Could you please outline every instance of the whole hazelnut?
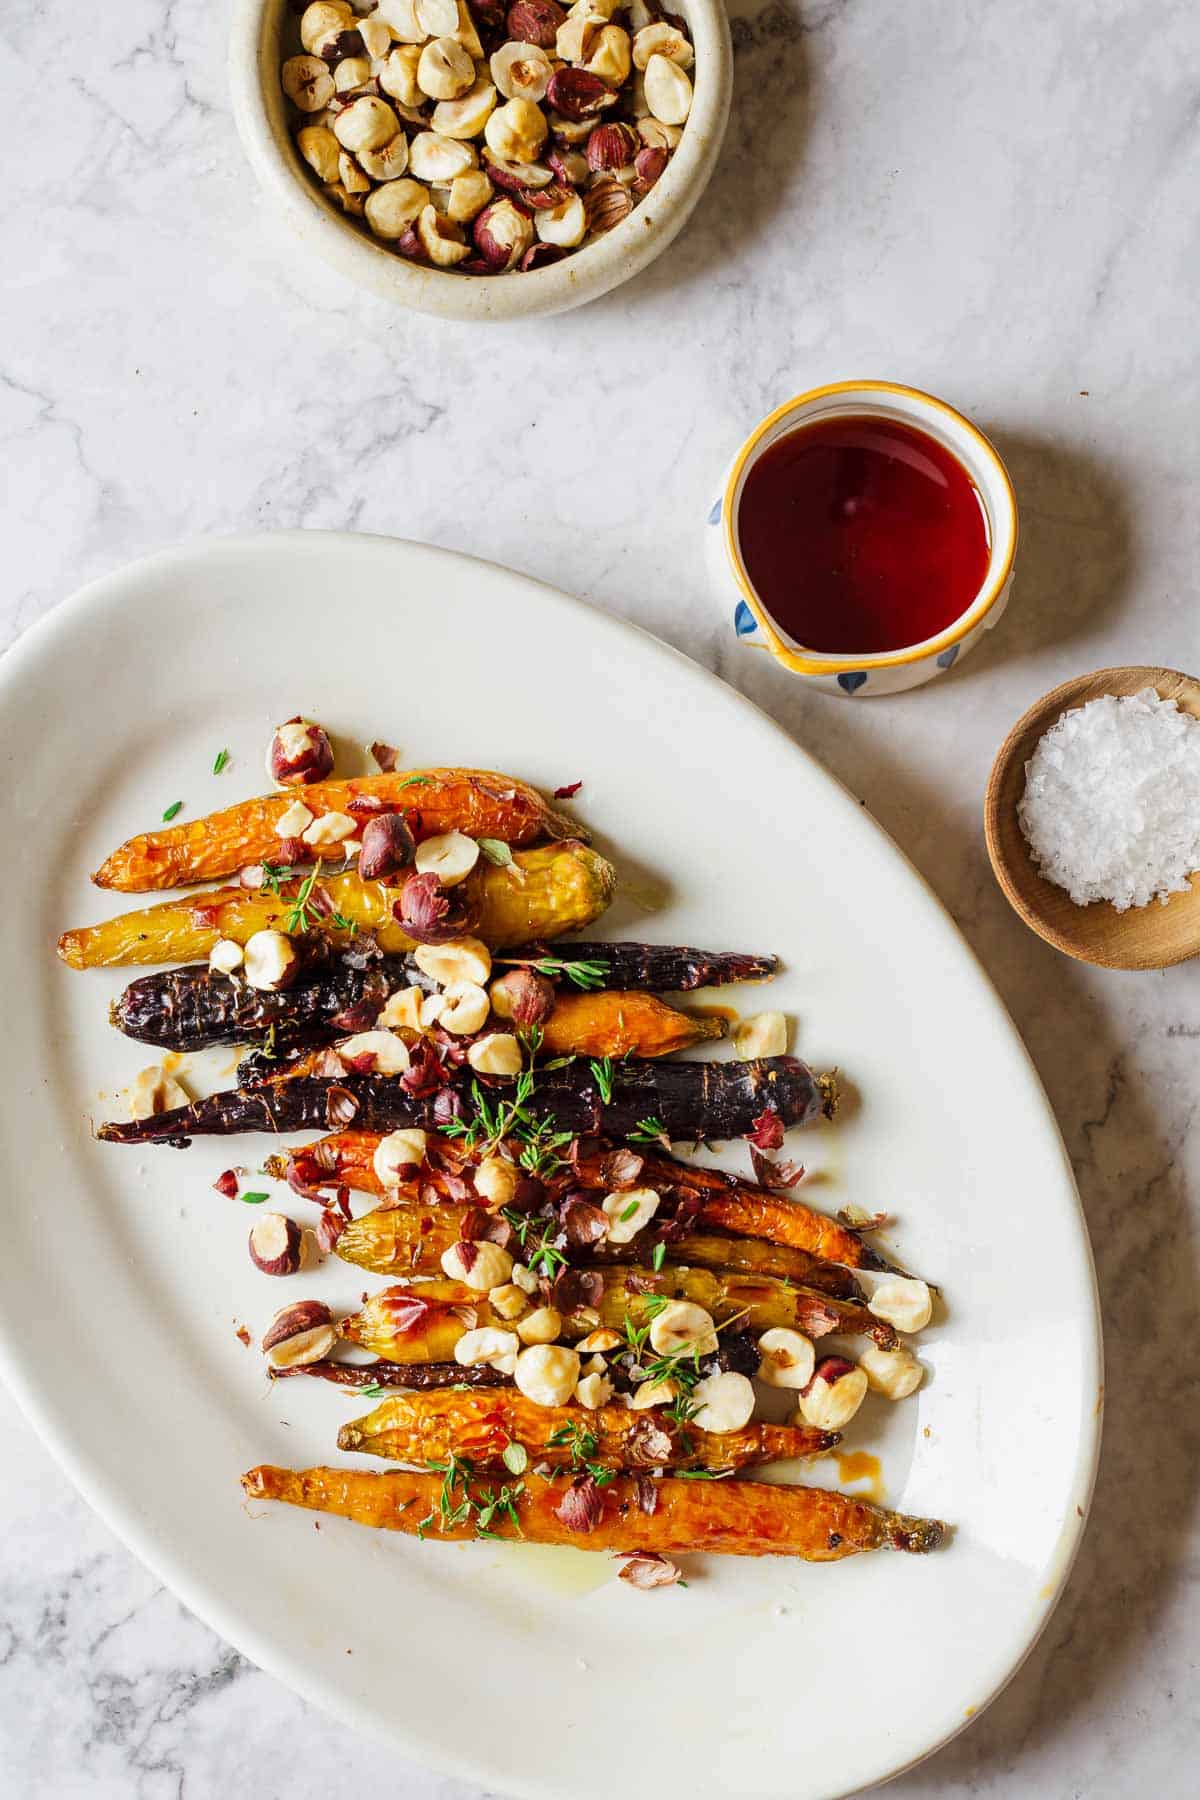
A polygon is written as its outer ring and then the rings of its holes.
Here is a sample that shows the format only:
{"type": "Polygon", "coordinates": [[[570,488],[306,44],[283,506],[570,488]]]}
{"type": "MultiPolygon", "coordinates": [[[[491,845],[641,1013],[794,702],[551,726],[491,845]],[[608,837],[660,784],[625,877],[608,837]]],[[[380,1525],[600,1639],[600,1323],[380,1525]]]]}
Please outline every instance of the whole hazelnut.
{"type": "Polygon", "coordinates": [[[315,113],[323,111],[329,104],[335,93],[334,81],[325,63],[315,56],[302,55],[290,58],[283,64],[281,72],[281,85],[286,96],[303,113],[315,113]]]}
{"type": "Polygon", "coordinates": [[[271,1212],[257,1217],[249,1235],[248,1246],[251,1260],[261,1272],[274,1276],[284,1276],[296,1273],[301,1268],[303,1241],[301,1229],[295,1221],[282,1214],[271,1212]]]}
{"type": "MultiPolygon", "coordinates": [[[[495,154],[510,161],[533,162],[545,141],[548,127],[545,117],[535,101],[515,96],[489,115],[485,128],[485,139],[488,146],[495,154]]],[[[559,70],[550,80],[550,88],[558,77],[559,70]]]]}
{"type": "Polygon", "coordinates": [[[405,244],[410,238],[417,252],[421,250],[415,232],[415,221],[429,199],[428,189],[418,181],[405,177],[387,183],[373,191],[365,200],[365,214],[368,226],[375,235],[386,240],[398,240],[397,247],[404,254],[414,253],[405,244]]]}
{"type": "Polygon", "coordinates": [[[498,269],[512,269],[531,245],[534,234],[530,219],[509,199],[503,199],[486,206],[475,220],[473,229],[476,246],[489,265],[498,269]]]}
{"type": "Polygon", "coordinates": [[[511,1020],[520,1030],[528,1030],[544,1023],[553,1009],[556,995],[553,984],[545,977],[526,967],[513,968],[491,984],[490,995],[493,1009],[498,1017],[511,1020]]]}
{"type": "Polygon", "coordinates": [[[626,189],[609,174],[598,180],[587,192],[584,198],[584,205],[588,229],[597,233],[607,232],[622,221],[632,211],[633,203],[626,189]]]}
{"type": "Polygon", "coordinates": [[[306,785],[328,778],[334,768],[334,755],[328,735],[319,724],[297,715],[275,729],[268,750],[266,762],[268,777],[281,786],[306,785]]]}
{"type": "Polygon", "coordinates": [[[616,121],[598,124],[590,133],[586,148],[586,160],[592,171],[609,171],[621,168],[634,161],[639,142],[637,135],[629,125],[616,121]]]}
{"type": "Polygon", "coordinates": [[[507,32],[510,39],[534,45],[546,50],[555,50],[556,33],[566,19],[566,13],[556,0],[514,0],[514,4],[509,7],[507,17],[507,32]]]}
{"type": "Polygon", "coordinates": [[[664,172],[670,156],[666,149],[646,147],[639,150],[634,158],[635,174],[634,189],[639,193],[644,193],[654,186],[664,172]]]}
{"type": "Polygon", "coordinates": [[[425,871],[408,877],[393,908],[394,915],[404,930],[418,943],[442,943],[468,934],[471,920],[471,909],[468,901],[447,889],[435,874],[425,871]]]}
{"type": "Polygon", "coordinates": [[[414,840],[405,820],[400,813],[388,813],[370,817],[363,829],[358,865],[359,876],[364,881],[384,880],[394,872],[411,864],[415,854],[414,840]]]}

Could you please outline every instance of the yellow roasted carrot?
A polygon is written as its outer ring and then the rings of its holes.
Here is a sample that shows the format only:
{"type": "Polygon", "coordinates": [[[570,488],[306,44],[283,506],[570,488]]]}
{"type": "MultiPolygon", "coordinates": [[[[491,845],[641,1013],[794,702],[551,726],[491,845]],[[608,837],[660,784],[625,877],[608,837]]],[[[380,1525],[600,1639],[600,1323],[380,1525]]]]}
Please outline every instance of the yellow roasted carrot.
{"type": "MultiPolygon", "coordinates": [[[[58,955],[73,968],[202,961],[221,937],[243,943],[264,927],[285,928],[297,882],[284,883],[281,894],[238,888],[218,889],[124,914],[102,924],[65,932],[58,942],[58,955]]],[[[511,867],[481,861],[465,883],[476,917],[478,934],[493,947],[513,945],[532,937],[552,938],[590,923],[607,908],[615,888],[615,872],[604,858],[578,841],[544,845],[515,853],[511,867]]],[[[354,872],[327,877],[321,882],[337,912],[363,930],[372,932],[385,953],[398,954],[415,947],[392,915],[397,891],[378,882],[363,883],[354,872]]],[[[320,927],[336,939],[345,937],[324,919],[320,927]]]]}
{"type": "Polygon", "coordinates": [[[653,1468],[735,1470],[764,1463],[825,1455],[840,1441],[838,1433],[807,1426],[789,1426],[757,1422],[733,1431],[714,1433],[674,1418],[663,1408],[630,1409],[622,1405],[548,1407],[529,1400],[514,1387],[468,1391],[448,1389],[390,1395],[366,1415],[339,1428],[338,1448],[422,1467],[455,1455],[481,1468],[502,1470],[504,1451],[513,1442],[525,1447],[530,1461],[570,1468],[584,1445],[591,1468],[647,1470],[653,1468]]]}
{"type": "MultiPolygon", "coordinates": [[[[654,1298],[685,1299],[705,1308],[720,1324],[744,1319],[746,1329],[759,1332],[779,1327],[795,1329],[814,1340],[831,1333],[871,1335],[882,1348],[896,1348],[896,1333],[858,1301],[842,1300],[774,1278],[704,1268],[611,1266],[599,1270],[566,1272],[571,1278],[594,1278],[595,1291],[579,1316],[565,1308],[564,1336],[580,1337],[593,1327],[587,1316],[594,1306],[604,1326],[621,1331],[627,1320],[639,1326],[654,1317],[654,1298]]],[[[389,1287],[369,1297],[359,1312],[341,1320],[340,1335],[387,1362],[406,1363],[449,1360],[466,1330],[490,1326],[506,1328],[506,1320],[493,1310],[486,1296],[452,1280],[423,1280],[389,1287]]]]}
{"type": "MultiPolygon", "coordinates": [[[[472,1221],[479,1207],[439,1199],[431,1205],[416,1197],[416,1188],[346,1224],[336,1244],[336,1253],[346,1261],[371,1272],[395,1276],[439,1275],[442,1254],[471,1233],[472,1221]]],[[[850,1273],[837,1265],[823,1263],[800,1250],[760,1240],[689,1231],[660,1244],[650,1227],[625,1244],[600,1244],[573,1254],[570,1261],[648,1263],[658,1247],[665,1264],[728,1270],[792,1281],[839,1298],[858,1298],[859,1291],[850,1273]]],[[[421,1183],[426,1191],[437,1182],[421,1183]]]]}
{"type": "Polygon", "coordinates": [[[364,822],[374,809],[417,815],[417,836],[429,836],[456,829],[475,837],[487,837],[525,846],[541,838],[562,839],[582,836],[579,826],[554,811],[535,789],[507,775],[457,767],[392,772],[344,781],[324,781],[304,788],[254,797],[200,819],[134,836],[117,849],[92,877],[98,886],[133,892],[169,888],[232,875],[244,866],[271,858],[280,846],[279,820],[298,799],[315,818],[337,811],[364,822]]]}

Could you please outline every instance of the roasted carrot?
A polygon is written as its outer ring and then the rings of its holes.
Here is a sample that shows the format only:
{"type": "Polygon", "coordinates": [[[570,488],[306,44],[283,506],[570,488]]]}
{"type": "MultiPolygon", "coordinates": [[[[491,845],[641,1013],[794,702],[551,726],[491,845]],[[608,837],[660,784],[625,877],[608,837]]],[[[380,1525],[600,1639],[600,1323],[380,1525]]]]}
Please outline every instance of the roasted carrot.
{"type": "MultiPolygon", "coordinates": [[[[815,1074],[795,1058],[780,1057],[751,1062],[624,1062],[614,1065],[605,1097],[594,1069],[582,1060],[541,1072],[525,1111],[575,1135],[620,1135],[647,1130],[649,1119],[672,1140],[737,1137],[749,1132],[762,1112],[775,1113],[784,1126],[811,1123],[833,1112],[837,1093],[832,1078],[815,1074]]],[[[442,1118],[439,1093],[414,1096],[402,1084],[402,1077],[351,1075],[330,1079],[311,1077],[222,1092],[150,1118],[101,1125],[98,1138],[117,1143],[173,1142],[196,1135],[228,1135],[246,1132],[280,1133],[354,1123],[379,1132],[408,1127],[434,1128],[442,1118]]],[[[469,1113],[471,1083],[469,1070],[451,1083],[469,1113]]]]}
{"type": "Polygon", "coordinates": [[[243,1489],[250,1499],[271,1499],[353,1520],[372,1527],[470,1540],[485,1528],[493,1537],[603,1551],[650,1551],[669,1555],[703,1551],[736,1555],[788,1555],[815,1562],[835,1561],[859,1552],[883,1548],[923,1554],[939,1546],[946,1528],[936,1520],[912,1518],[833,1491],[734,1480],[698,1482],[666,1477],[654,1483],[655,1507],[649,1514],[641,1509],[638,1478],[621,1475],[602,1487],[586,1488],[566,1475],[546,1480],[531,1473],[508,1487],[512,1514],[501,1504],[495,1486],[466,1480],[467,1515],[450,1524],[439,1512],[446,1476],[400,1471],[375,1473],[322,1467],[299,1471],[261,1465],[242,1476],[243,1489]],[[565,1521],[587,1517],[595,1521],[582,1529],[565,1521]],[[486,1528],[479,1522],[489,1505],[486,1528]]]}
{"type": "MultiPolygon", "coordinates": [[[[544,1025],[541,1053],[548,1056],[577,1055],[599,1058],[633,1055],[645,1059],[659,1058],[724,1035],[722,1021],[692,1017],[647,994],[606,992],[578,996],[560,995],[544,1025]]],[[[293,1044],[298,1053],[289,1061],[252,1051],[238,1066],[238,1085],[253,1086],[262,1081],[286,1081],[327,1073],[328,1048],[336,1048],[337,1033],[300,1026],[293,1044]]],[[[506,1024],[493,1018],[492,1027],[507,1029],[506,1024]]]]}
{"type": "Polygon", "coordinates": [[[281,990],[258,989],[200,963],[156,971],[131,981],[110,1008],[110,1022],[125,1035],[161,1048],[186,1053],[217,1045],[245,1044],[273,1032],[287,1038],[315,1035],[332,1040],[338,1029],[332,1021],[339,1018],[343,1032],[361,1017],[360,1029],[372,1024],[392,993],[408,981],[404,957],[386,957],[356,969],[338,959],[302,976],[293,987],[281,990]]]}
{"type": "MultiPolygon", "coordinates": [[[[400,1198],[348,1223],[337,1242],[337,1252],[345,1261],[375,1273],[406,1276],[441,1274],[440,1256],[460,1239],[472,1236],[472,1215],[479,1216],[476,1207],[442,1200],[431,1206],[416,1198],[400,1198]]],[[[734,1271],[796,1282],[837,1298],[861,1297],[851,1272],[837,1265],[824,1263],[801,1251],[759,1240],[688,1231],[661,1241],[664,1264],[734,1271]]],[[[602,1243],[581,1250],[564,1252],[572,1263],[649,1263],[659,1240],[651,1226],[623,1244],[602,1243]]]]}
{"type": "Polygon", "coordinates": [[[725,1036],[725,1021],[681,1012],[648,993],[633,991],[606,991],[590,993],[560,992],[543,1027],[542,1054],[548,1057],[569,1054],[597,1057],[661,1057],[687,1049],[705,1040],[725,1036]]]}
{"type": "Polygon", "coordinates": [[[505,965],[528,965],[560,984],[573,979],[563,964],[573,966],[589,985],[656,992],[681,992],[738,982],[761,982],[771,979],[778,970],[778,958],[772,955],[710,952],[687,946],[660,945],[626,941],[573,941],[568,948],[551,954],[544,943],[528,944],[509,951],[502,960],[505,965]]]}
{"type": "MultiPolygon", "coordinates": [[[[655,1309],[647,1304],[655,1296],[690,1300],[706,1309],[716,1321],[745,1320],[745,1329],[758,1332],[777,1327],[795,1328],[814,1340],[832,1333],[871,1335],[882,1348],[896,1348],[896,1333],[859,1303],[839,1300],[771,1278],[694,1268],[653,1268],[630,1266],[593,1271],[597,1291],[588,1301],[608,1328],[622,1330],[627,1319],[636,1326],[648,1321],[655,1309]]],[[[452,1280],[424,1280],[414,1284],[397,1284],[370,1296],[358,1312],[341,1320],[341,1336],[389,1362],[415,1363],[448,1359],[462,1334],[478,1325],[512,1329],[492,1308],[486,1297],[452,1280]]],[[[584,1336],[595,1321],[578,1320],[565,1305],[564,1335],[584,1336]]]]}
{"type": "Polygon", "coordinates": [[[525,846],[541,838],[561,839],[584,836],[576,823],[555,812],[535,789],[509,776],[468,769],[438,768],[394,772],[350,780],[320,782],[302,789],[257,796],[197,820],[135,836],[119,847],[92,877],[98,886],[130,892],[164,889],[226,876],[278,853],[281,838],[277,828],[282,817],[298,799],[315,818],[337,811],[364,823],[376,812],[403,811],[411,816],[417,838],[457,829],[473,837],[486,837],[525,846]]]}
{"type": "MultiPolygon", "coordinates": [[[[454,1361],[396,1365],[383,1360],[352,1362],[327,1357],[310,1363],[266,1370],[272,1381],[297,1377],[317,1378],[348,1389],[411,1389],[422,1393],[444,1388],[498,1388],[511,1386],[511,1378],[486,1365],[463,1366],[454,1361]]],[[[720,1334],[717,1352],[701,1359],[704,1374],[730,1370],[752,1376],[761,1359],[754,1333],[729,1329],[720,1334]]]]}
{"type": "MultiPolygon", "coordinates": [[[[763,1238],[807,1251],[825,1260],[840,1262],[852,1268],[887,1270],[890,1266],[856,1232],[797,1200],[742,1181],[725,1172],[694,1164],[682,1165],[667,1156],[654,1153],[646,1156],[639,1179],[650,1185],[676,1183],[700,1195],[698,1216],[710,1225],[734,1233],[763,1238]]],[[[601,1157],[584,1159],[579,1172],[580,1185],[601,1185],[601,1157]]]]}
{"type": "Polygon", "coordinates": [[[353,1363],[332,1358],[323,1358],[313,1362],[280,1368],[268,1367],[267,1374],[272,1381],[301,1377],[317,1378],[348,1389],[400,1388],[427,1391],[452,1387],[502,1388],[511,1384],[511,1378],[484,1364],[465,1367],[453,1361],[402,1366],[380,1360],[353,1363]]]}
{"type": "MultiPolygon", "coordinates": [[[[58,955],[74,968],[145,963],[199,962],[222,937],[243,943],[257,930],[286,927],[300,883],[296,880],[282,884],[281,894],[227,887],[120,915],[99,925],[65,932],[58,942],[58,955]]],[[[464,883],[476,921],[475,932],[495,948],[526,936],[534,920],[541,935],[549,939],[592,922],[609,905],[616,887],[612,865],[580,842],[564,842],[516,852],[511,867],[482,861],[464,883]]],[[[381,883],[362,883],[355,873],[327,876],[321,884],[338,914],[372,935],[386,954],[400,954],[415,947],[392,915],[397,892],[381,883]]],[[[322,918],[319,929],[344,945],[347,935],[322,918]]]]}
{"type": "Polygon", "coordinates": [[[570,1468],[582,1459],[595,1468],[646,1470],[654,1468],[732,1470],[779,1460],[819,1457],[841,1441],[837,1432],[759,1423],[719,1435],[682,1424],[657,1407],[637,1411],[610,1404],[591,1410],[575,1405],[548,1407],[533,1403],[513,1387],[493,1391],[467,1392],[450,1390],[389,1396],[368,1414],[340,1427],[338,1448],[423,1467],[454,1455],[481,1469],[504,1470],[503,1451],[514,1442],[526,1448],[531,1462],[548,1461],[553,1467],[570,1468]]]}
{"type": "MultiPolygon", "coordinates": [[[[693,1224],[788,1246],[820,1260],[856,1268],[885,1270],[891,1267],[855,1231],[791,1198],[713,1170],[656,1154],[644,1156],[635,1180],[665,1192],[682,1189],[699,1196],[693,1224]]],[[[282,1178],[290,1167],[304,1186],[345,1186],[357,1191],[379,1195],[384,1191],[372,1163],[382,1134],[359,1130],[335,1133],[315,1143],[297,1148],[289,1156],[268,1158],[269,1171],[282,1178]]],[[[605,1152],[581,1158],[571,1175],[572,1184],[591,1190],[606,1190],[610,1183],[604,1172],[605,1152]]],[[[446,1180],[437,1169],[422,1170],[421,1185],[444,1190],[446,1180]]]]}
{"type": "MultiPolygon", "coordinates": [[[[387,956],[365,966],[351,966],[334,947],[292,986],[280,991],[261,990],[199,963],[137,977],[110,1008],[110,1022],[127,1035],[172,1051],[188,1052],[219,1044],[248,1043],[269,1032],[332,1040],[337,1032],[370,1024],[389,996],[413,982],[427,983],[411,956],[387,956]]],[[[694,1042],[725,1035],[725,1021],[690,1016],[665,1006],[646,990],[623,990],[620,983],[608,981],[602,991],[581,993],[564,986],[544,1033],[544,1054],[664,1055],[689,1047],[694,1042]]]]}

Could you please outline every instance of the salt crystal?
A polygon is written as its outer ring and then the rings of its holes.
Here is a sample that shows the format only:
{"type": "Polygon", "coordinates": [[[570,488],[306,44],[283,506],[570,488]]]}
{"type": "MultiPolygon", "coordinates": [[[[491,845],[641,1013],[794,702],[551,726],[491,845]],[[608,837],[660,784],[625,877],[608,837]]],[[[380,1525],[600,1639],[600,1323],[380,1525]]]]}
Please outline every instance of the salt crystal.
{"type": "Polygon", "coordinates": [[[1021,827],[1042,876],[1067,890],[1076,905],[1107,899],[1120,912],[1188,889],[1187,875],[1200,868],[1200,721],[1180,712],[1174,700],[1163,700],[1151,687],[1129,697],[1103,696],[1064,714],[1041,739],[1026,767],[1026,789],[1017,811],[1021,827]]]}

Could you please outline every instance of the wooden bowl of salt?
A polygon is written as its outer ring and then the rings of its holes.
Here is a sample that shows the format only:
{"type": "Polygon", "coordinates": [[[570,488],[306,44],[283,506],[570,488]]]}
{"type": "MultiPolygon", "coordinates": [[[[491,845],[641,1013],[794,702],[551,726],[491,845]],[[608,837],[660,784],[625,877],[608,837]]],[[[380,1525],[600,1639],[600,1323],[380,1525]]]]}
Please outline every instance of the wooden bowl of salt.
{"type": "Polygon", "coordinates": [[[1200,681],[1161,666],[1108,668],[1065,682],[1031,707],[1007,736],[993,764],[985,799],[985,834],[993,870],[1008,900],[1026,924],[1048,943],[1076,959],[1110,968],[1148,970],[1170,966],[1200,953],[1200,876],[1189,872],[1200,867],[1200,731],[1153,701],[1137,702],[1148,689],[1189,719],[1200,721],[1200,681]],[[1183,889],[1158,898],[1163,885],[1183,889]]]}

